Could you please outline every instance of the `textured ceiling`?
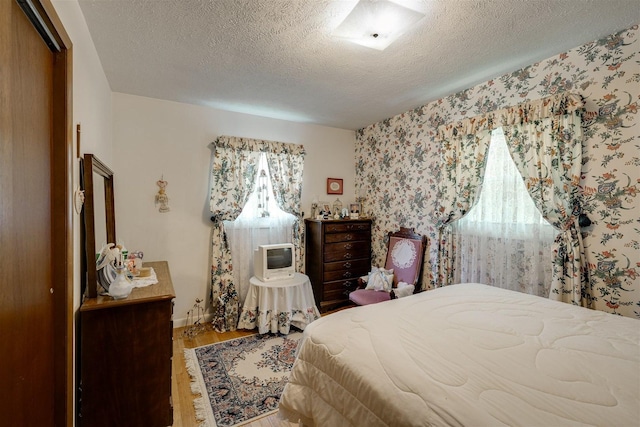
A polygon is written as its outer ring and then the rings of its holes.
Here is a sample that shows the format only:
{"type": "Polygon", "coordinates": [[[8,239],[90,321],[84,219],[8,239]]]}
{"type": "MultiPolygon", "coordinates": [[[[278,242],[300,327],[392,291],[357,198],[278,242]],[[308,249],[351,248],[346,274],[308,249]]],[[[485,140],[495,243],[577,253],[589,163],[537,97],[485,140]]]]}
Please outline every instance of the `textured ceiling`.
{"type": "Polygon", "coordinates": [[[424,0],[410,3],[427,14],[422,20],[382,52],[331,37],[331,32],[356,4],[355,0],[79,0],[112,91],[213,107],[226,110],[348,129],[357,129],[403,112],[636,24],[640,21],[640,0],[424,0]]]}

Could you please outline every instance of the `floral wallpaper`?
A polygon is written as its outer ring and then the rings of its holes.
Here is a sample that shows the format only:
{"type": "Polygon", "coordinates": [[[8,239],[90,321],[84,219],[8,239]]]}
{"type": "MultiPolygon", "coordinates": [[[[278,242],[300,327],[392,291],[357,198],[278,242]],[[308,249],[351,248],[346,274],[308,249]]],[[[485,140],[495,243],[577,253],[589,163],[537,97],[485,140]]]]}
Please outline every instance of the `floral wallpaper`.
{"type": "Polygon", "coordinates": [[[433,288],[434,283],[437,230],[430,221],[440,176],[438,126],[562,92],[579,93],[585,101],[582,177],[580,184],[583,200],[583,209],[593,223],[582,230],[595,308],[618,315],[640,318],[640,148],[640,124],[638,117],[640,98],[640,43],[637,24],[630,28],[438,100],[359,130],[356,134],[356,156],[357,194],[365,199],[364,212],[373,218],[373,236],[374,266],[384,262],[385,247],[384,234],[401,226],[412,227],[418,232],[430,236],[430,248],[422,284],[433,288]]]}

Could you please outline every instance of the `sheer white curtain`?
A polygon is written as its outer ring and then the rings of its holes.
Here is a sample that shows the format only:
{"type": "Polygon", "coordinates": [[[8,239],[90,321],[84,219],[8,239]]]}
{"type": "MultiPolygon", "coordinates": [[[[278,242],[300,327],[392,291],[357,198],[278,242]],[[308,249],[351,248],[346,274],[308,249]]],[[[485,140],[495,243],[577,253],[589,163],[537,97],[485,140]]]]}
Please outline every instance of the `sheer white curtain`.
{"type": "Polygon", "coordinates": [[[502,129],[498,128],[492,132],[491,142],[488,150],[486,168],[478,201],[463,218],[453,223],[454,243],[456,247],[454,263],[454,283],[467,282],[477,282],[545,297],[549,296],[552,274],[553,252],[552,247],[557,231],[542,217],[526,189],[522,178],[508,150],[502,129]]]}
{"type": "Polygon", "coordinates": [[[258,245],[264,244],[285,243],[292,243],[292,227],[294,216],[283,211],[278,207],[275,200],[265,154],[261,152],[258,169],[256,189],[251,195],[239,217],[234,221],[225,221],[225,228],[231,251],[233,262],[233,277],[238,293],[240,305],[244,303],[249,287],[249,280],[254,275],[253,268],[253,254],[258,245]]]}

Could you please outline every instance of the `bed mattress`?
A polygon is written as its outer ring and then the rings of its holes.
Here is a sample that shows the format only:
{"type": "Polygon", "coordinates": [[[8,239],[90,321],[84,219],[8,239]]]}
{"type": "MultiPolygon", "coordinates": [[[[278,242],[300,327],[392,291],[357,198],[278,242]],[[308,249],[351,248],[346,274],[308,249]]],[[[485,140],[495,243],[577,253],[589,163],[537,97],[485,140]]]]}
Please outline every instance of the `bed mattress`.
{"type": "Polygon", "coordinates": [[[290,378],[280,399],[279,413],[281,417],[304,425],[331,426],[568,426],[589,425],[629,427],[640,425],[640,321],[578,307],[538,297],[478,284],[458,284],[387,302],[344,310],[319,319],[306,327],[290,378]]]}

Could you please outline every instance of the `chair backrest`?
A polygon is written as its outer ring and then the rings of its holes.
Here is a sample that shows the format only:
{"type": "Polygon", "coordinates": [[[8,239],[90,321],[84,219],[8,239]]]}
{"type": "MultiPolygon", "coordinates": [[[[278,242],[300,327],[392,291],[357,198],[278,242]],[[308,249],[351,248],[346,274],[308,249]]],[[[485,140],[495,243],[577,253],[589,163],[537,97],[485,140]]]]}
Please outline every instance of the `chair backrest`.
{"type": "Polygon", "coordinates": [[[401,227],[399,231],[389,233],[387,257],[385,265],[385,269],[394,269],[394,287],[401,281],[406,283],[415,285],[416,291],[419,290],[422,273],[423,259],[427,244],[427,237],[415,233],[413,228],[409,228],[401,227]]]}

